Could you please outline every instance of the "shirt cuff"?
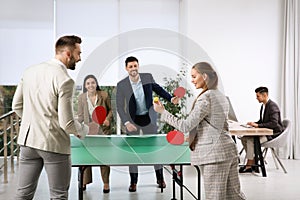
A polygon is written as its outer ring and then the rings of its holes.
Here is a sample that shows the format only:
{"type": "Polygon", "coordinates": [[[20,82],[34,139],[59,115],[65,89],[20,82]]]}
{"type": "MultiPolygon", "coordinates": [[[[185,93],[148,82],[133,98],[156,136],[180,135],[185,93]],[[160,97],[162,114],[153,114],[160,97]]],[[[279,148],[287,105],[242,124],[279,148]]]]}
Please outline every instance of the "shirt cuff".
{"type": "Polygon", "coordinates": [[[125,126],[129,123],[131,122],[127,121],[124,123],[125,126]]]}

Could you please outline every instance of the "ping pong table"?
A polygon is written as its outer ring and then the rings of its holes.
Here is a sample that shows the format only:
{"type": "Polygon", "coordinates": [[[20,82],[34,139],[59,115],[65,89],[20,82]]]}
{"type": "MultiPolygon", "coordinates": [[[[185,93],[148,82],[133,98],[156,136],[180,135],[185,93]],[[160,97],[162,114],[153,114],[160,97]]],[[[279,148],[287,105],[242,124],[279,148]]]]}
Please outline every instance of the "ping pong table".
{"type": "MultiPolygon", "coordinates": [[[[173,195],[172,199],[175,200],[175,184],[177,183],[180,188],[180,198],[183,199],[183,187],[196,199],[200,199],[200,169],[195,165],[198,175],[198,198],[183,184],[183,165],[190,165],[190,152],[187,141],[181,145],[172,145],[167,142],[165,134],[157,134],[155,135],[132,136],[124,135],[88,135],[83,141],[71,135],[71,153],[72,167],[78,167],[78,199],[83,200],[83,194],[82,186],[83,180],[83,173],[85,169],[85,166],[99,166],[103,165],[114,166],[143,165],[153,165],[155,164],[170,165],[173,182],[172,186],[173,190],[173,195]],[[179,170],[175,168],[177,164],[179,166],[179,170]]],[[[161,192],[163,192],[163,188],[161,188],[161,192]]]]}

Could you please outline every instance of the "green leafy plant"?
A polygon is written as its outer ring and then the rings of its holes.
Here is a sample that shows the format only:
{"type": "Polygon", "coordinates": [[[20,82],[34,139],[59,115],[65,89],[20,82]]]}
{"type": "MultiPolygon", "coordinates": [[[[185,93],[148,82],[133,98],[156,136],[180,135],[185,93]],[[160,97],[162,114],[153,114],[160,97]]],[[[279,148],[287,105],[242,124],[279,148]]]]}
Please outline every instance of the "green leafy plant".
{"type": "MultiPolygon", "coordinates": [[[[185,88],[186,90],[185,96],[179,101],[179,104],[175,105],[170,102],[166,101],[163,101],[164,106],[166,110],[167,110],[175,116],[179,118],[183,118],[184,119],[187,117],[186,108],[187,99],[191,97],[193,95],[192,94],[189,89],[185,88]]],[[[162,80],[164,80],[164,89],[170,93],[171,94],[173,94],[174,90],[179,87],[183,85],[187,72],[186,67],[182,67],[178,74],[177,74],[175,78],[171,77],[166,77],[162,80]]],[[[174,127],[166,123],[161,123],[163,122],[158,121],[159,128],[159,132],[163,134],[167,134],[170,131],[174,130],[174,127]]]]}

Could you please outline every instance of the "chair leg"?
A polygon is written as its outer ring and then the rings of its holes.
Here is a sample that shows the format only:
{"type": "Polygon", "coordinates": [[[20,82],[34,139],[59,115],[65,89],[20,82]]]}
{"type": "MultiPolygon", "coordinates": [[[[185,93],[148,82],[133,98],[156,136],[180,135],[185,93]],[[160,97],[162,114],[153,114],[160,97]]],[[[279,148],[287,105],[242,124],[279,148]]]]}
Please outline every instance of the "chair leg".
{"type": "Polygon", "coordinates": [[[279,157],[275,151],[273,147],[272,150],[272,151],[278,162],[282,168],[285,174],[286,172],[287,174],[287,172],[284,166],[280,160],[279,157]]]}
{"type": "Polygon", "coordinates": [[[242,148],[239,153],[240,156],[242,153],[243,153],[244,149],[245,148],[242,148]]]}
{"type": "Polygon", "coordinates": [[[264,148],[262,153],[264,160],[265,164],[267,164],[267,160],[265,159],[267,154],[268,148],[266,148],[268,147],[264,148]]]}
{"type": "Polygon", "coordinates": [[[274,163],[276,167],[276,169],[279,169],[278,163],[276,162],[278,162],[277,159],[275,155],[276,152],[275,152],[274,148],[271,148],[272,158],[273,156],[274,163]]]}
{"type": "MultiPolygon", "coordinates": [[[[241,156],[244,150],[244,148],[242,148],[239,153],[239,163],[241,163],[241,156]]],[[[245,163],[245,157],[243,163],[244,165],[245,163]]]]}

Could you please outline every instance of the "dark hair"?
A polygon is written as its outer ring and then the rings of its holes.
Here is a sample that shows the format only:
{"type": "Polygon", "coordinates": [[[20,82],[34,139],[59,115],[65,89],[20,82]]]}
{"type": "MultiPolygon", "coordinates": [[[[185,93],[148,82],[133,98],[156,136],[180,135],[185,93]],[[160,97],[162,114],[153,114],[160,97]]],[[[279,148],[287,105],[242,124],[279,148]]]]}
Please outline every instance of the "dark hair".
{"type": "Polygon", "coordinates": [[[268,88],[266,87],[259,87],[255,89],[255,93],[261,93],[259,94],[266,93],[268,94],[268,88]]]}
{"type": "Polygon", "coordinates": [[[88,75],[84,78],[83,87],[83,93],[87,92],[87,88],[86,90],[85,86],[87,79],[92,78],[95,80],[97,87],[96,85],[96,90],[99,91],[100,91],[100,86],[99,88],[98,82],[95,76],[93,75],[88,75]]]}
{"type": "Polygon", "coordinates": [[[201,62],[197,63],[191,68],[194,69],[198,72],[202,74],[206,74],[209,78],[210,79],[206,80],[207,89],[216,89],[218,85],[218,78],[217,74],[213,68],[209,63],[205,62],[201,62]]]}
{"type": "Polygon", "coordinates": [[[125,61],[125,65],[126,67],[129,62],[134,62],[135,60],[138,64],[138,59],[136,57],[130,56],[131,57],[127,57],[125,61]]]}
{"type": "Polygon", "coordinates": [[[80,37],[73,35],[69,35],[71,36],[63,36],[58,39],[55,45],[55,47],[56,53],[60,52],[64,47],[68,47],[72,52],[76,47],[76,43],[81,44],[82,41],[80,37]]]}

